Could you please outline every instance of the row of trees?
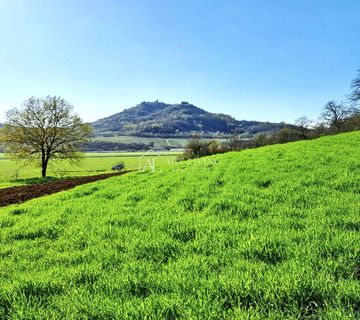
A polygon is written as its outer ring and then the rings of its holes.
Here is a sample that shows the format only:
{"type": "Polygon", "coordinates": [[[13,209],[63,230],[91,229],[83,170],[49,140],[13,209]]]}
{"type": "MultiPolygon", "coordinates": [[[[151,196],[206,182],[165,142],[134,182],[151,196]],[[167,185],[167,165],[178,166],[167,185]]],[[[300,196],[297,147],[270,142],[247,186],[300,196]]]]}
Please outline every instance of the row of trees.
{"type": "Polygon", "coordinates": [[[96,152],[111,151],[115,152],[124,151],[142,151],[151,150],[154,148],[154,144],[150,142],[151,143],[138,143],[134,142],[130,143],[110,142],[106,141],[89,141],[89,142],[85,144],[81,149],[85,152],[91,152],[98,151],[96,152]]]}
{"type": "Polygon", "coordinates": [[[296,120],[294,130],[298,132],[300,138],[303,139],[315,138],[321,135],[358,130],[360,129],[360,69],[357,77],[352,82],[351,86],[352,90],[351,94],[347,97],[345,102],[339,102],[332,100],[330,101],[324,106],[318,122],[316,123],[308,118],[306,117],[302,117],[296,120]]]}
{"type": "Polygon", "coordinates": [[[352,91],[345,102],[340,103],[333,100],[329,101],[323,108],[318,122],[313,121],[305,116],[297,119],[294,125],[288,126],[271,135],[259,134],[254,139],[246,140],[241,139],[236,135],[226,141],[220,142],[216,140],[203,140],[196,136],[190,140],[182,156],[182,159],[190,159],[213,154],[231,151],[237,151],[250,148],[254,148],[271,144],[286,143],[301,140],[305,140],[317,138],[324,135],[334,134],[344,132],[360,130],[360,69],[359,74],[352,82],[352,91]]]}

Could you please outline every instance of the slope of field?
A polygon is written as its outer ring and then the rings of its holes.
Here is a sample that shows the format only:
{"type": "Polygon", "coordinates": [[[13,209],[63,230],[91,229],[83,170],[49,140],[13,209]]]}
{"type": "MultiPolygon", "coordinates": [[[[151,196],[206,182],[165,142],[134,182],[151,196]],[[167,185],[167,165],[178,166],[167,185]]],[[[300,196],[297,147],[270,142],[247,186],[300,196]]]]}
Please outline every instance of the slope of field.
{"type": "Polygon", "coordinates": [[[78,187],[71,190],[0,210],[0,318],[33,319],[303,319],[360,319],[360,155],[360,133],[350,133],[312,141],[273,146],[216,156],[161,169],[153,173],[134,173],[78,187]]]}

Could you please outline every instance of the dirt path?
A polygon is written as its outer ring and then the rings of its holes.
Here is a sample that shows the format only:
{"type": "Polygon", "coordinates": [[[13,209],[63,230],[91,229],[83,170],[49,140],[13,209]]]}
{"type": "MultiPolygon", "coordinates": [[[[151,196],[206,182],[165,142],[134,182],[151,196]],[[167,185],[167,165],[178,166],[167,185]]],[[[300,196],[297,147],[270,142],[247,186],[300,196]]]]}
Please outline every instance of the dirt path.
{"type": "Polygon", "coordinates": [[[0,207],[6,206],[11,204],[20,203],[24,202],[31,199],[51,194],[70,189],[83,184],[100,180],[106,179],[110,177],[123,175],[128,172],[118,172],[116,173],[112,173],[81,177],[72,178],[61,180],[32,185],[11,187],[9,188],[0,189],[0,207]]]}

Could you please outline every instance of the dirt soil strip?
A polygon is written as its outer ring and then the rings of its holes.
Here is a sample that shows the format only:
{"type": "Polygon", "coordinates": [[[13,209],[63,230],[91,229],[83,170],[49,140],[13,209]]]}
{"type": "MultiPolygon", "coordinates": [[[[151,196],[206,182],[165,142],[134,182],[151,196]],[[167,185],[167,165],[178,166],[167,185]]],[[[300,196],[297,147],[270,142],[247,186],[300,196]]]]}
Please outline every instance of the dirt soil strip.
{"type": "Polygon", "coordinates": [[[80,177],[66,179],[38,184],[12,187],[8,188],[0,189],[0,207],[6,206],[12,204],[21,203],[29,200],[35,198],[55,193],[73,188],[80,185],[101,180],[106,179],[110,177],[122,175],[130,171],[125,172],[121,172],[80,177]]]}

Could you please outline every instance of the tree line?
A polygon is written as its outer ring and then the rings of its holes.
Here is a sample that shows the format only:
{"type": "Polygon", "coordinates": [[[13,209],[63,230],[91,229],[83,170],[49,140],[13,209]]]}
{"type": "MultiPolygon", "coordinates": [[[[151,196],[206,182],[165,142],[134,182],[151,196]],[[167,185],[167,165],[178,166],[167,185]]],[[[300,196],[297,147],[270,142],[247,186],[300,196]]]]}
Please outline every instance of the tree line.
{"type": "Polygon", "coordinates": [[[242,140],[239,135],[235,134],[230,139],[225,141],[211,140],[204,140],[199,136],[194,136],[188,143],[182,155],[179,159],[190,159],[219,153],[223,153],[231,151],[239,151],[244,149],[255,148],[267,145],[287,143],[302,140],[314,139],[326,135],[330,135],[345,132],[355,131],[360,129],[360,69],[358,74],[351,84],[351,94],[347,96],[345,102],[339,102],[332,100],[326,103],[322,110],[318,121],[314,121],[305,116],[296,119],[294,125],[287,126],[272,134],[258,134],[252,139],[242,140]]]}

